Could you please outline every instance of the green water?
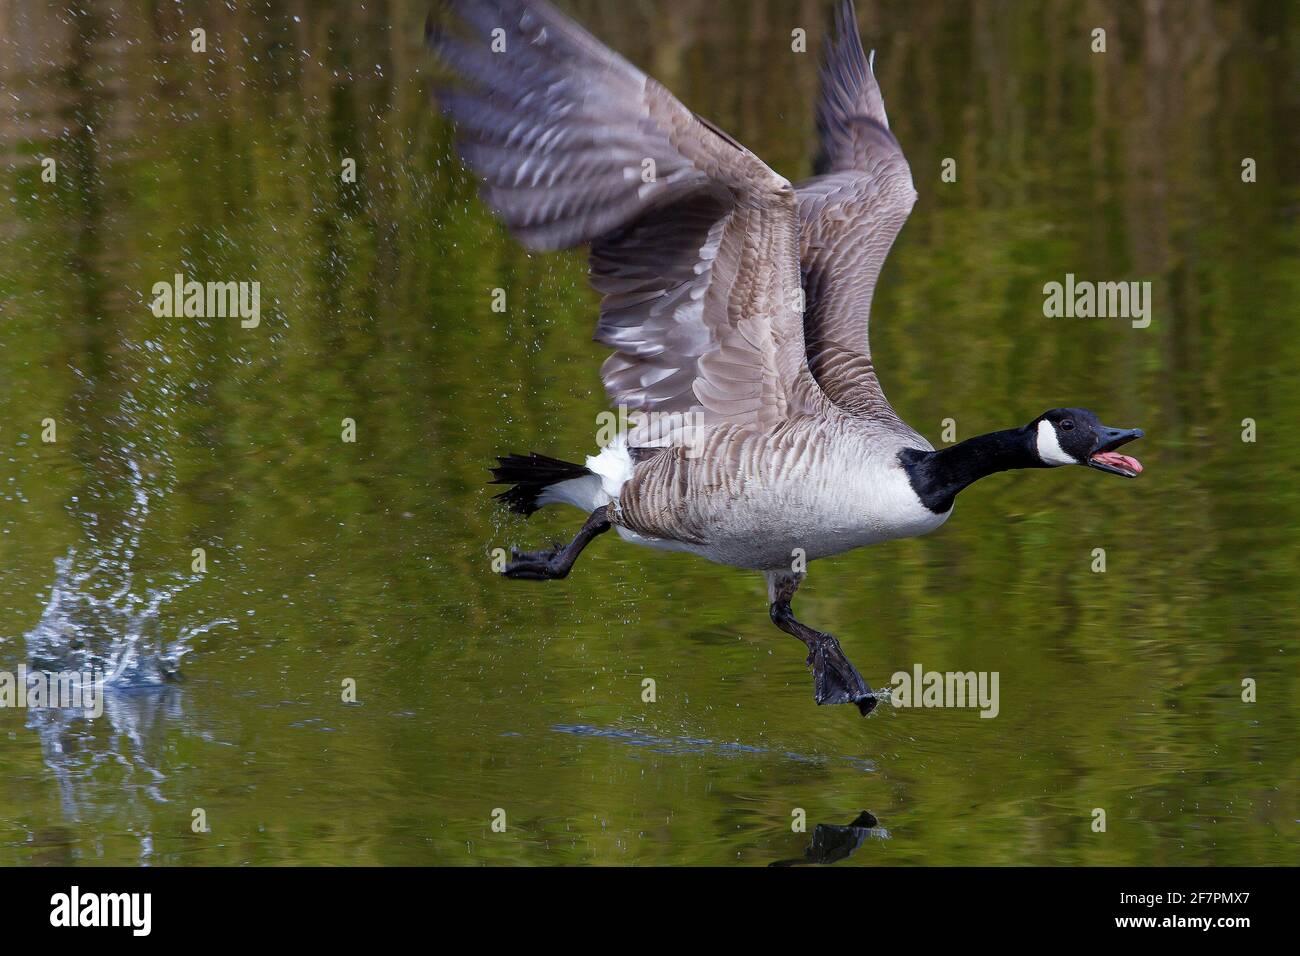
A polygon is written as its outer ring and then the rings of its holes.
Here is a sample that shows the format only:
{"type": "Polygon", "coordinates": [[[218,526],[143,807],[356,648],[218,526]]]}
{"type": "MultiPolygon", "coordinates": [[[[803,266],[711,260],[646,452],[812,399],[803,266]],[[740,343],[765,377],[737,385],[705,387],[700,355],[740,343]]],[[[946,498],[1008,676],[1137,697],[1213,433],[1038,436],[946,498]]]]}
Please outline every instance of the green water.
{"type": "MultiPolygon", "coordinates": [[[[572,534],[581,516],[553,508],[527,522],[494,509],[484,469],[500,451],[590,454],[603,401],[583,255],[527,256],[480,207],[429,101],[422,4],[162,4],[109,0],[74,16],[33,0],[0,0],[0,662],[12,671],[38,641],[173,643],[195,628],[179,685],[115,693],[96,722],[0,709],[0,863],[301,864],[762,864],[801,856],[816,823],[846,824],[865,808],[880,822],[846,864],[1294,864],[1300,846],[1297,603],[1300,131],[1300,11],[1294,3],[861,3],[893,129],[909,155],[920,199],[885,269],[875,302],[872,343],[885,387],[902,416],[937,443],[947,417],[963,439],[1069,403],[1147,431],[1137,482],[1076,469],[997,475],[971,488],[939,532],[815,563],[795,605],[805,621],[834,632],[873,687],[912,667],[999,672],[1001,711],[816,708],[800,644],[770,626],[761,577],[601,537],[564,583],[506,582],[490,573],[492,547],[537,546],[572,534]],[[1151,281],[1153,322],[1044,318],[1042,285],[1065,278],[1151,281]],[[261,322],[153,316],[151,286],[179,272],[198,280],[260,281],[261,322]],[[1089,51],[1092,27],[1108,29],[1108,52],[1089,51]],[[189,51],[193,26],[207,28],[207,54],[189,51]],[[340,182],[343,157],[357,160],[357,183],[340,182]],[[1241,182],[1242,157],[1257,161],[1257,183],[1241,182]],[[42,158],[56,159],[57,181],[42,182],[42,158]],[[939,180],[947,157],[957,159],[957,182],[939,180]],[[138,609],[166,589],[155,616],[138,609]]],[[[565,5],[605,39],[795,180],[809,174],[816,58],[790,51],[790,30],[803,26],[815,51],[824,11],[820,2],[584,2],[565,5]]]]}

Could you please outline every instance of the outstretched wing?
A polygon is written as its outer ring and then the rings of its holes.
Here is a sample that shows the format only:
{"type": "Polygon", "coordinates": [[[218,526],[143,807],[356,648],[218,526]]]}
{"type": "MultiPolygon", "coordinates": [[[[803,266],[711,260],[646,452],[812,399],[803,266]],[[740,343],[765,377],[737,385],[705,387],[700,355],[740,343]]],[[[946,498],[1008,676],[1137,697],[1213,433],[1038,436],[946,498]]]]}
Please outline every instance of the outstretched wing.
{"type": "Polygon", "coordinates": [[[798,221],[793,189],[752,153],[684,107],[665,89],[542,0],[457,0],[453,6],[470,28],[470,39],[431,34],[431,46],[469,85],[439,93],[443,109],[456,125],[462,157],[484,180],[483,196],[519,240],[534,250],[591,244],[591,280],[603,297],[596,339],[616,349],[601,372],[611,400],[637,410],[698,415],[703,422],[768,427],[793,414],[815,386],[806,370],[798,263],[798,221]]]}
{"type": "Polygon", "coordinates": [[[820,146],[815,168],[819,175],[799,185],[797,193],[801,228],[801,256],[806,302],[805,331],[810,369],[823,390],[837,404],[853,412],[901,424],[884,397],[871,361],[868,328],[872,297],[884,260],[917,199],[909,166],[889,127],[879,87],[861,44],[852,0],[844,0],[837,12],[836,38],[826,48],[816,115],[820,146]]]}

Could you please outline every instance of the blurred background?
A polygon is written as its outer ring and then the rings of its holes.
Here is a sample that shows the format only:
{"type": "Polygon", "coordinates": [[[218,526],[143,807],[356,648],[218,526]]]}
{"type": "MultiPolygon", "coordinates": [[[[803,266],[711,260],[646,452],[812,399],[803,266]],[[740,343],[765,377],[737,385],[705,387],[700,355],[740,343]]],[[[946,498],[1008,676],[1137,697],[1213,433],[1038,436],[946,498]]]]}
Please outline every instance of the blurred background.
{"type": "MultiPolygon", "coordinates": [[[[573,534],[578,513],[550,508],[527,523],[497,510],[484,483],[493,454],[531,449],[571,459],[591,452],[603,397],[584,254],[526,255],[481,207],[428,95],[435,68],[421,47],[427,3],[0,1],[0,669],[129,657],[138,663],[98,720],[0,708],[0,864],[762,864],[803,856],[816,823],[846,824],[868,809],[878,823],[844,864],[1294,864],[1300,841],[1297,674],[1300,118],[1300,9],[1295,2],[860,1],[860,24],[920,198],[886,265],[874,303],[872,345],[886,391],[904,418],[938,444],[943,419],[955,418],[958,438],[1018,424],[1055,405],[1090,406],[1109,424],[1143,426],[1144,476],[1130,483],[1072,469],[993,476],[962,496],[954,519],[936,533],[815,563],[797,605],[802,619],[834,633],[873,687],[908,669],[999,671],[1002,712],[816,708],[801,645],[770,626],[762,577],[600,538],[563,584],[506,583],[489,571],[492,547],[535,547],[573,534]],[[1044,318],[1042,286],[1065,277],[1152,282],[1153,322],[1044,318]],[[261,282],[261,323],[153,316],[151,287],[173,277],[261,282]],[[1241,702],[1242,679],[1258,681],[1258,703],[1241,702]],[[940,182],[943,159],[957,160],[957,182],[940,182]],[[1094,28],[1107,30],[1107,52],[1090,52],[1094,28]],[[508,312],[490,310],[494,288],[506,289],[508,312]],[[356,183],[340,181],[343,159],[356,159],[356,183]],[[1107,833],[1092,832],[1093,808],[1107,811],[1107,833]],[[206,53],[191,52],[193,28],[206,30],[206,53]]],[[[817,54],[832,4],[818,0],[573,0],[559,5],[794,181],[811,174],[817,54]],[[793,29],[807,30],[808,53],[791,52],[793,29]]]]}

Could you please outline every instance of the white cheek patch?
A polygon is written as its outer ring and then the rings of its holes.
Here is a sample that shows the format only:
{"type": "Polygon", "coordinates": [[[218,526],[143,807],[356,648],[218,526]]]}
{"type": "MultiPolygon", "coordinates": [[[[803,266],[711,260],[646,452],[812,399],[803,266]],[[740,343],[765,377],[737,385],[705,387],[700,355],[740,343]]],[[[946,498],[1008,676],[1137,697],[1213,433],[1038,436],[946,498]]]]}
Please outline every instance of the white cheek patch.
{"type": "Polygon", "coordinates": [[[1037,429],[1036,450],[1038,455],[1043,462],[1054,466],[1078,464],[1077,460],[1065,452],[1061,447],[1054,427],[1048,420],[1044,419],[1039,422],[1037,429]]]}

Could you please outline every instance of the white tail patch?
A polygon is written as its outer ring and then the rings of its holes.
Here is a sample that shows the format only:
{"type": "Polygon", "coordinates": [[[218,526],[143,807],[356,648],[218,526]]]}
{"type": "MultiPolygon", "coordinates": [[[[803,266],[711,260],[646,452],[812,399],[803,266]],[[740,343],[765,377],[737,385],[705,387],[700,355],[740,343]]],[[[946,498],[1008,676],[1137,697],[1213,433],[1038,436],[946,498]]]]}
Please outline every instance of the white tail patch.
{"type": "Polygon", "coordinates": [[[617,500],[622,486],[632,476],[633,462],[623,439],[619,438],[604,448],[596,455],[586,457],[585,465],[594,474],[560,482],[546,488],[536,501],[539,506],[554,503],[567,503],[588,512],[617,500]]]}

